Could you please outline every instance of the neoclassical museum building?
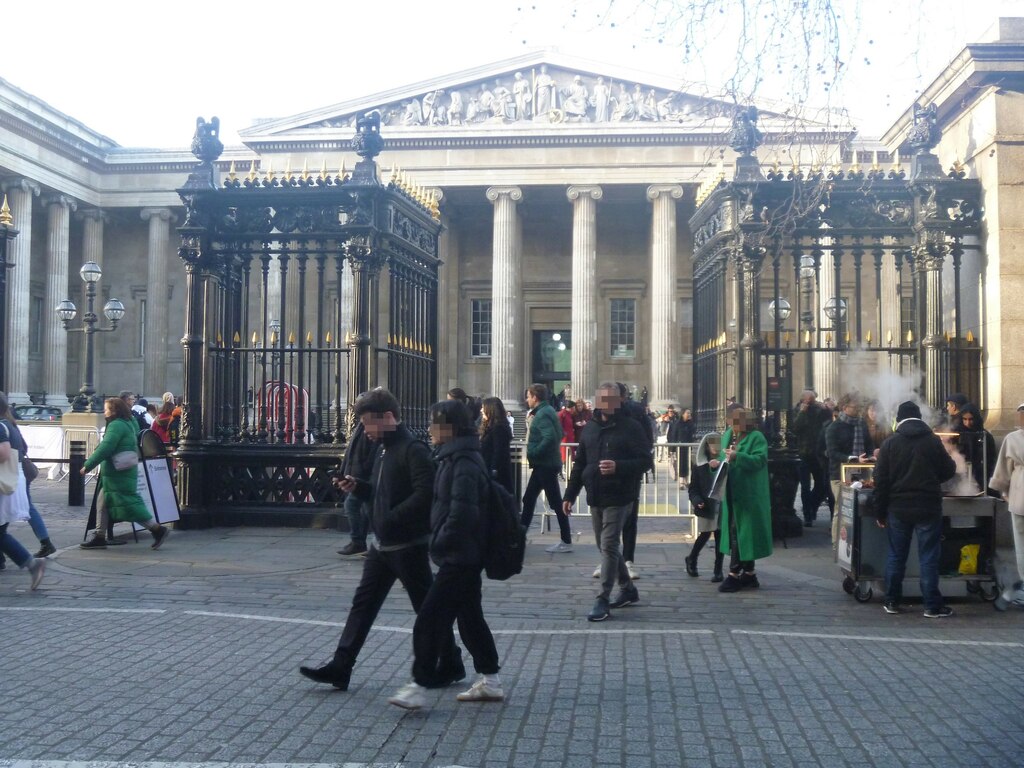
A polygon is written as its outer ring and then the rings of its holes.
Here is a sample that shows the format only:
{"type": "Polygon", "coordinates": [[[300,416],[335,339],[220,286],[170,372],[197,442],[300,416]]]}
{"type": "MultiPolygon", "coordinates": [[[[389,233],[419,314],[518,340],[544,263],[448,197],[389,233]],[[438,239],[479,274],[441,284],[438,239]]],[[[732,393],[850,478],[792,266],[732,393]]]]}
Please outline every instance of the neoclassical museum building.
{"type": "MultiPolygon", "coordinates": [[[[589,397],[603,379],[623,381],[656,404],[694,402],[694,361],[716,343],[695,331],[695,242],[690,221],[715,185],[734,176],[737,154],[728,141],[737,106],[680,93],[670,80],[546,52],[534,53],[307,112],[260,122],[240,131],[242,145],[228,146],[215,163],[222,178],[286,178],[343,173],[358,160],[349,149],[357,116],[377,110],[385,145],[377,159],[383,181],[397,179],[439,212],[441,223],[436,349],[438,392],[458,385],[473,394],[495,394],[515,404],[530,381],[589,397]]],[[[8,242],[6,384],[14,403],[32,400],[66,406],[83,381],[82,335],[68,333],[53,310],[68,297],[83,311],[85,284],[77,273],[90,260],[102,267],[97,306],[116,296],[126,311],[115,332],[97,334],[96,390],[104,393],[130,388],[152,398],[182,388],[185,270],[177,252],[184,211],[178,192],[197,161],[188,150],[124,147],[0,79],[0,180],[19,236],[8,242]]],[[[1024,19],[1001,19],[984,41],[966,47],[919,96],[915,103],[931,106],[940,138],[934,150],[944,170],[956,166],[981,184],[982,234],[956,265],[964,296],[946,302],[936,322],[977,343],[981,351],[980,383],[974,387],[993,429],[1007,429],[1024,394],[1024,238],[1024,135],[1024,19]]],[[[826,117],[794,123],[779,106],[756,105],[760,166],[810,174],[909,165],[914,103],[882,137],[859,137],[854,126],[826,117]]],[[[893,289],[888,254],[868,274],[862,302],[859,272],[825,270],[816,291],[856,299],[857,337],[906,336],[898,311],[914,290],[909,279],[893,289]]],[[[288,306],[291,316],[268,319],[285,336],[297,329],[300,302],[274,298],[302,284],[284,273],[275,256],[268,265],[267,306],[288,306]]],[[[816,355],[806,374],[822,395],[837,394],[844,385],[841,360],[816,355]]],[[[351,275],[327,276],[327,313],[344,325],[351,275]]],[[[785,268],[778,288],[761,280],[758,311],[767,318],[782,293],[793,298],[798,275],[785,268]]],[[[799,343],[798,311],[783,330],[799,343]]],[[[723,312],[743,301],[737,281],[723,312]]],[[[817,335],[830,321],[810,316],[817,335]]]]}

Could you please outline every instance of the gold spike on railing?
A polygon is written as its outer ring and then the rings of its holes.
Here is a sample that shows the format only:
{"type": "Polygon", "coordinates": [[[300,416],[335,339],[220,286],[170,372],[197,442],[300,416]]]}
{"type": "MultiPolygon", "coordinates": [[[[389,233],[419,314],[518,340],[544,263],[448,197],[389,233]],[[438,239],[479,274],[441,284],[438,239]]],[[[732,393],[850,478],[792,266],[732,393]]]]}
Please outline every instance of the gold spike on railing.
{"type": "Polygon", "coordinates": [[[327,180],[328,175],[327,162],[326,158],[324,158],[321,170],[317,179],[322,182],[327,180]]]}
{"type": "Polygon", "coordinates": [[[256,181],[258,175],[256,168],[256,159],[254,158],[251,163],[251,167],[249,172],[247,178],[250,183],[256,181]]]}
{"type": "Polygon", "coordinates": [[[236,175],[235,160],[231,160],[229,167],[228,176],[228,180],[232,183],[234,183],[236,179],[236,175]]]}
{"type": "Polygon", "coordinates": [[[308,162],[306,158],[304,158],[302,172],[300,177],[303,182],[308,182],[310,175],[308,169],[308,162]]]}
{"type": "Polygon", "coordinates": [[[9,227],[13,226],[14,221],[12,213],[8,203],[7,195],[4,195],[2,206],[0,209],[0,225],[9,227]]]}

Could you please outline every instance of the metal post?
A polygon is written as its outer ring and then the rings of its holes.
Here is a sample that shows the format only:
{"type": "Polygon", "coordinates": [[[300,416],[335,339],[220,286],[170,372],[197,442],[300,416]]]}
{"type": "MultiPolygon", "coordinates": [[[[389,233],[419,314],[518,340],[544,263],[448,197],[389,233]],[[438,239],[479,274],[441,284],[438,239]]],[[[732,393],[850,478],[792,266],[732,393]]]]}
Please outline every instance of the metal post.
{"type": "Polygon", "coordinates": [[[70,441],[69,466],[68,505],[74,507],[81,507],[85,505],[85,478],[81,471],[84,467],[86,459],[86,441],[70,441]]]}
{"type": "MultiPolygon", "coordinates": [[[[83,319],[83,324],[85,352],[85,373],[83,385],[81,391],[92,404],[92,396],[96,393],[93,385],[94,377],[94,341],[93,337],[95,330],[96,318],[94,305],[96,293],[95,282],[86,282],[87,307],[83,319]]],[[[89,410],[95,410],[91,406],[89,410]]]]}

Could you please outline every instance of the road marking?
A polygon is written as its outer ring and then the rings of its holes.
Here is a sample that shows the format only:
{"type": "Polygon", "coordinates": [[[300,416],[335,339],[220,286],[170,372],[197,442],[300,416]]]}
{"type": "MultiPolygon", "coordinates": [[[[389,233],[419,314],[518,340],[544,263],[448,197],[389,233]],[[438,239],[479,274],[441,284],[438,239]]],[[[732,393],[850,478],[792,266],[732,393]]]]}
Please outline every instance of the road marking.
{"type": "Polygon", "coordinates": [[[816,633],[740,630],[730,630],[731,634],[802,638],[811,639],[844,640],[894,643],[945,645],[954,645],[1019,648],[1024,647],[1024,643],[991,641],[951,640],[923,638],[906,638],[856,635],[843,635],[816,633]]]}
{"type": "Polygon", "coordinates": [[[492,630],[492,634],[497,635],[577,635],[588,631],[592,634],[641,635],[692,635],[697,634],[712,635],[715,631],[703,629],[613,629],[586,627],[581,625],[578,629],[547,629],[525,630],[514,629],[498,630],[492,630]]]}
{"type": "MultiPolygon", "coordinates": [[[[256,621],[336,627],[344,627],[344,622],[335,622],[319,620],[279,617],[261,615],[205,611],[184,611],[185,615],[190,615],[225,618],[232,618],[256,621]]],[[[412,634],[412,628],[393,627],[382,625],[376,625],[371,629],[381,631],[387,631],[405,634],[412,634]]]]}
{"type": "Polygon", "coordinates": [[[107,608],[60,607],[50,606],[23,607],[10,607],[0,606],[0,611],[6,611],[71,612],[100,613],[154,614],[161,614],[166,613],[166,609],[129,609],[107,608]]]}
{"type": "Polygon", "coordinates": [[[404,768],[405,763],[384,762],[364,763],[255,763],[241,762],[237,763],[227,762],[150,762],[128,761],[75,761],[53,760],[0,760],[0,765],[4,768],[125,768],[129,767],[134,768],[404,768]]]}

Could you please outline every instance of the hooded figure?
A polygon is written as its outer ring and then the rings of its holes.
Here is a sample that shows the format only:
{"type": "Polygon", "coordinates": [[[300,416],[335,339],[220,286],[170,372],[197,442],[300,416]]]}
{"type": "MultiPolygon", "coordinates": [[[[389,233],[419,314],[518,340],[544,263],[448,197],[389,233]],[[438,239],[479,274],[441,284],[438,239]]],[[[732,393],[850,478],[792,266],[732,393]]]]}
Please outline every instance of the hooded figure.
{"type": "Polygon", "coordinates": [[[687,573],[692,577],[698,577],[697,557],[711,536],[715,534],[715,554],[713,582],[723,582],[722,568],[724,556],[718,547],[719,535],[720,502],[709,497],[716,471],[720,465],[721,434],[708,432],[701,440],[695,452],[695,458],[690,471],[690,481],[688,491],[691,508],[697,519],[697,527],[698,535],[689,554],[685,559],[687,573]]]}
{"type": "Polygon", "coordinates": [[[969,402],[967,396],[961,393],[953,393],[946,398],[945,406],[948,418],[948,425],[952,431],[959,431],[961,423],[961,411],[969,402]]]}
{"type": "MultiPolygon", "coordinates": [[[[961,421],[957,443],[958,450],[970,465],[972,476],[976,483],[980,492],[985,490],[994,471],[997,453],[993,436],[984,429],[984,420],[979,407],[971,403],[967,403],[960,410],[958,415],[961,421]]],[[[991,493],[997,497],[996,492],[991,493]]]]}

